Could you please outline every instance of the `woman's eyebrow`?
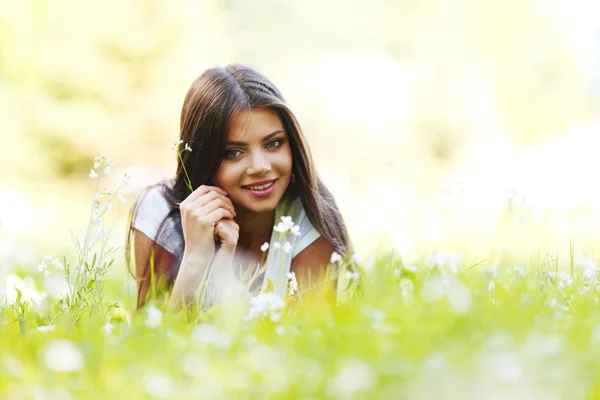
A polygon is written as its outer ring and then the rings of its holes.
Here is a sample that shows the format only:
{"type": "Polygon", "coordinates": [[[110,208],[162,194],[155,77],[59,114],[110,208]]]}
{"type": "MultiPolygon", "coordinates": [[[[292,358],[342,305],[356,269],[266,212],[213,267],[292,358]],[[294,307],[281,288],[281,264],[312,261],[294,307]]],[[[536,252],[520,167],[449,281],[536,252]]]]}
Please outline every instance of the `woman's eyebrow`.
{"type": "MultiPolygon", "coordinates": [[[[265,141],[278,134],[284,132],[283,130],[278,130],[276,131],[271,133],[262,138],[262,141],[265,141]]],[[[244,146],[248,144],[244,142],[235,141],[231,141],[226,144],[229,145],[244,146]]]]}

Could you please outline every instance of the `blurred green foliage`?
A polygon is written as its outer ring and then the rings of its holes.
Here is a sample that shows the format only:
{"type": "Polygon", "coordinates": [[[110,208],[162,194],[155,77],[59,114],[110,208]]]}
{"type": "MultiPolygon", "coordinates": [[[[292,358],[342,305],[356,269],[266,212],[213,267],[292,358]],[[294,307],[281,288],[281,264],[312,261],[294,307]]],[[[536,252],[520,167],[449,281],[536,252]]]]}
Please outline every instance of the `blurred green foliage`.
{"type": "MultiPolygon", "coordinates": [[[[507,132],[518,145],[530,144],[565,129],[588,114],[590,109],[586,79],[570,52],[560,19],[559,2],[489,1],[389,1],[357,2],[335,1],[323,4],[314,0],[298,3],[269,0],[258,2],[226,1],[189,2],[129,1],[84,2],[31,0],[5,3],[0,7],[0,111],[3,124],[0,168],[10,166],[13,173],[48,178],[47,170],[59,178],[86,171],[81,159],[105,151],[118,162],[164,163],[171,160],[163,147],[178,134],[177,117],[186,88],[205,67],[237,61],[255,65],[291,94],[297,109],[301,110],[314,130],[342,123],[312,100],[316,93],[299,90],[303,81],[311,80],[312,71],[328,60],[344,58],[367,51],[385,55],[389,60],[418,70],[421,83],[413,99],[416,107],[406,126],[396,127],[398,140],[405,144],[408,135],[431,156],[429,165],[460,161],[464,147],[494,125],[507,132]],[[44,157],[23,157],[31,143],[37,143],[44,157]],[[476,103],[491,103],[482,109],[476,103]],[[54,166],[49,169],[43,168],[48,161],[54,166]]],[[[360,88],[370,84],[367,74],[346,83],[356,87],[357,101],[363,101],[360,88]]],[[[355,127],[357,135],[367,134],[363,127],[355,127]]]]}

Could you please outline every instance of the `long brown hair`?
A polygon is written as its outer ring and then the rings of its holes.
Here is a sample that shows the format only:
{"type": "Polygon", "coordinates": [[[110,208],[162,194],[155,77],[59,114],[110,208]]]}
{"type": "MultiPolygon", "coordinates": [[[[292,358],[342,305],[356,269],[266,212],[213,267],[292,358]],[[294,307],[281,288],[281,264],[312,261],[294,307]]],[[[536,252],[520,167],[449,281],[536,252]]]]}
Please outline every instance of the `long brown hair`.
{"type": "MultiPolygon", "coordinates": [[[[292,171],[295,178],[288,186],[286,195],[299,196],[309,219],[316,230],[329,241],[338,253],[345,254],[349,246],[349,238],[343,219],[333,196],[317,175],[308,145],[297,120],[286,104],[280,92],[267,78],[257,71],[244,65],[234,64],[208,69],[195,80],[188,91],[183,104],[180,123],[180,140],[189,144],[193,152],[184,151],[181,155],[193,189],[210,184],[220,165],[225,149],[230,120],[240,111],[262,108],[271,109],[277,113],[284,126],[292,152],[292,171]]],[[[172,207],[171,213],[163,220],[157,238],[166,227],[168,217],[176,222],[168,228],[181,229],[179,205],[190,193],[185,181],[186,177],[182,163],[179,161],[174,180],[158,183],[166,199],[172,207]]],[[[137,199],[132,208],[129,218],[129,226],[126,242],[126,262],[131,273],[131,250],[133,239],[133,225],[139,205],[149,187],[137,199]]],[[[168,284],[172,286],[180,265],[164,265],[164,261],[158,259],[153,261],[157,275],[165,276],[168,284]]],[[[142,281],[138,283],[138,306],[143,305],[150,280],[150,253],[145,264],[142,281]]]]}

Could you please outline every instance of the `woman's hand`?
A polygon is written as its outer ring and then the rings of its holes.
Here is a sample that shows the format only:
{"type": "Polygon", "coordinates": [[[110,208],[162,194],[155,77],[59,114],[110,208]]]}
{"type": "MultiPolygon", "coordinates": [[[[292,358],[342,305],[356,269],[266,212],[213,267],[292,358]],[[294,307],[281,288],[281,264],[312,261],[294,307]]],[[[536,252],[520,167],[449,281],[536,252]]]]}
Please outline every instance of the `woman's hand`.
{"type": "Polygon", "coordinates": [[[219,240],[221,244],[220,251],[222,250],[229,253],[235,253],[239,237],[239,225],[232,219],[222,219],[216,223],[215,228],[215,235],[218,241],[219,240]]]}
{"type": "MultiPolygon", "coordinates": [[[[203,185],[190,194],[180,205],[181,219],[185,245],[185,251],[184,255],[193,258],[201,258],[211,260],[215,253],[215,244],[216,224],[220,221],[232,221],[236,214],[232,203],[223,189],[216,187],[203,185]]],[[[229,240],[231,240],[231,235],[228,231],[224,231],[223,235],[229,240]]],[[[235,242],[237,245],[237,236],[235,242]]]]}

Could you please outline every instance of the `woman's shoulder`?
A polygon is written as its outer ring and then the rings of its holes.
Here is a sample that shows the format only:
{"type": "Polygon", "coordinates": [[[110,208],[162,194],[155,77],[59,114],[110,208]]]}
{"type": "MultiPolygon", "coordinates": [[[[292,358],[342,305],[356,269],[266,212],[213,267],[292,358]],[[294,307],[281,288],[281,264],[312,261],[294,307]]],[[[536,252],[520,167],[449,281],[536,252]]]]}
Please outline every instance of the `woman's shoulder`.
{"type": "Polygon", "coordinates": [[[154,239],[161,224],[174,208],[167,199],[166,195],[167,185],[163,183],[159,183],[145,188],[137,195],[135,213],[133,223],[133,227],[146,234],[149,238],[154,239]]]}

